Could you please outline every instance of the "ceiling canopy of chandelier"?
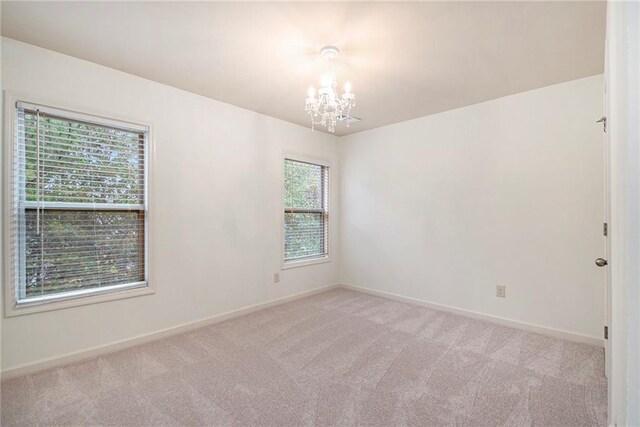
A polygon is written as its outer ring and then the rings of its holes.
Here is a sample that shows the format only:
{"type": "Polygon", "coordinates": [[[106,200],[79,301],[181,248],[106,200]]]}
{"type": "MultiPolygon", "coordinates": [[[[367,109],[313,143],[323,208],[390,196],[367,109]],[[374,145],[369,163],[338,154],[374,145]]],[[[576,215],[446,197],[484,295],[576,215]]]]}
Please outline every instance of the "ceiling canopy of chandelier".
{"type": "Polygon", "coordinates": [[[310,117],[312,130],[318,125],[326,127],[329,132],[334,133],[337,122],[344,120],[349,127],[350,109],[355,106],[355,95],[351,90],[351,86],[349,82],[344,83],[344,91],[342,95],[338,95],[336,77],[331,65],[331,61],[337,57],[339,51],[337,47],[333,46],[326,46],[321,49],[321,56],[327,60],[327,72],[323,77],[321,81],[321,85],[317,92],[313,86],[309,87],[308,96],[306,99],[305,108],[310,117]]]}

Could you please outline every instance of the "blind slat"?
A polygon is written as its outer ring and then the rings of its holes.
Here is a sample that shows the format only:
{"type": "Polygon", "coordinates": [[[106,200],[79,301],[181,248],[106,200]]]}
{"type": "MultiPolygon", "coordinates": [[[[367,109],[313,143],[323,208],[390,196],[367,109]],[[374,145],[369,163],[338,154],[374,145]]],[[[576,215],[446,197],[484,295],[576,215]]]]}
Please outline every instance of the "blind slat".
{"type": "MultiPolygon", "coordinates": [[[[95,210],[95,206],[97,202],[49,202],[45,201],[40,203],[33,201],[23,201],[18,202],[18,207],[23,207],[28,210],[34,210],[39,207],[42,214],[51,214],[55,211],[68,210],[86,211],[95,210]]],[[[124,213],[132,213],[136,211],[144,210],[144,205],[139,203],[104,203],[98,202],[100,211],[104,211],[109,210],[124,213]]],[[[134,200],[129,201],[133,202],[134,200]]]]}
{"type": "Polygon", "coordinates": [[[89,269],[83,270],[79,269],[61,270],[57,270],[53,273],[36,269],[32,272],[27,271],[26,280],[31,283],[34,280],[44,282],[48,282],[53,286],[64,286],[69,283],[68,276],[73,276],[73,280],[94,279],[96,275],[96,271],[100,273],[97,280],[110,280],[125,277],[138,277],[144,271],[140,269],[134,269],[124,268],[121,266],[117,267],[107,264],[101,265],[92,265],[89,269]],[[115,273],[112,272],[113,268],[119,268],[115,273]]]}
{"type": "Polygon", "coordinates": [[[115,267],[116,271],[104,272],[101,274],[101,278],[116,277],[123,274],[131,274],[141,272],[144,270],[135,267],[131,268],[127,268],[130,266],[135,265],[135,261],[133,260],[127,263],[122,263],[94,262],[83,268],[63,268],[65,269],[47,267],[43,270],[39,266],[32,268],[27,268],[27,277],[34,276],[41,276],[44,271],[45,281],[47,276],[54,277],[61,277],[66,278],[66,276],[71,275],[76,279],[84,273],[88,275],[95,274],[95,270],[106,269],[113,270],[115,267]]]}
{"type": "MultiPolygon", "coordinates": [[[[72,147],[76,145],[80,142],[88,149],[94,150],[97,149],[113,149],[111,148],[124,149],[130,151],[144,151],[144,145],[142,140],[137,136],[130,138],[118,138],[111,134],[109,138],[92,135],[81,135],[77,138],[70,138],[58,135],[53,135],[54,131],[50,130],[48,136],[46,126],[43,133],[41,132],[46,139],[49,146],[54,147],[61,146],[68,147],[72,147]]],[[[35,124],[33,128],[17,127],[17,132],[25,132],[20,137],[28,140],[24,147],[31,148],[31,143],[35,137],[35,124]]],[[[55,133],[61,133],[57,131],[55,133]]]]}
{"type": "MultiPolygon", "coordinates": [[[[99,172],[104,173],[129,172],[138,170],[143,164],[137,164],[125,163],[112,165],[110,161],[104,161],[105,164],[95,165],[99,162],[95,159],[83,158],[75,158],[76,161],[70,161],[54,159],[46,159],[41,152],[40,157],[41,167],[45,168],[86,171],[94,173],[99,172]]],[[[17,166],[34,166],[37,161],[37,156],[25,156],[24,160],[19,162],[17,166]]]]}

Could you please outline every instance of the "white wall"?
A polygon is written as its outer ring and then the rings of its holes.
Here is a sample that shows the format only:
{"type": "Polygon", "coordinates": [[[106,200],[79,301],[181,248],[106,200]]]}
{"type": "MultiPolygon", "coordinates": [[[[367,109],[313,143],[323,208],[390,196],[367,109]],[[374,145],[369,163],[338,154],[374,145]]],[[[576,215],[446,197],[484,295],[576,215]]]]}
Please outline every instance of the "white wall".
{"type": "Polygon", "coordinates": [[[337,279],[338,199],[336,195],[339,186],[337,138],[245,110],[114,70],[8,39],[2,39],[2,88],[113,115],[152,123],[155,147],[150,205],[152,255],[150,269],[157,292],[153,295],[3,319],[2,328],[2,366],[4,370],[161,330],[279,297],[335,283],[337,279]],[[281,244],[281,186],[283,149],[332,162],[332,225],[334,262],[282,271],[280,284],[272,284],[273,273],[280,270],[281,244]]]}
{"type": "Polygon", "coordinates": [[[604,206],[603,185],[603,137],[601,125],[594,122],[603,115],[603,77],[594,76],[340,138],[341,174],[341,282],[574,333],[601,338],[604,313],[604,273],[594,265],[594,259],[604,255],[602,228],[604,206]],[[507,299],[495,298],[495,285],[507,285],[507,299]]]}

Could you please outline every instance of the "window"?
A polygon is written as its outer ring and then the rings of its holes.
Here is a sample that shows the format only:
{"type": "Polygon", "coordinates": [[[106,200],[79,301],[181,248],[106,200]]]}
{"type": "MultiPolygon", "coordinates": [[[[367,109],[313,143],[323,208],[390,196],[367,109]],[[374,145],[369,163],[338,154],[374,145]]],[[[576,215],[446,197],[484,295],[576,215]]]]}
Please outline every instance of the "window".
{"type": "Polygon", "coordinates": [[[146,245],[147,230],[146,163],[147,127],[17,101],[15,112],[12,176],[11,237],[14,291],[17,306],[54,301],[99,293],[147,286],[146,245]]]}
{"type": "Polygon", "coordinates": [[[290,159],[285,159],[284,224],[284,261],[287,263],[324,258],[328,257],[328,226],[329,222],[328,209],[328,177],[329,171],[328,166],[290,159]]]}

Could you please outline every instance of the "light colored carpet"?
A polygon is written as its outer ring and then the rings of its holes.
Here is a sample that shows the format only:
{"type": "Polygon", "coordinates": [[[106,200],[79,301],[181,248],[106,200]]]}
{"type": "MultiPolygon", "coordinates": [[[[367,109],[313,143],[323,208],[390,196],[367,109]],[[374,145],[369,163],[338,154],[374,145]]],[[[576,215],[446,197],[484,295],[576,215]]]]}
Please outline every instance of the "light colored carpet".
{"type": "Polygon", "coordinates": [[[592,347],[342,289],[336,289],[208,327],[61,368],[2,382],[2,425],[252,425],[275,426],[333,425],[563,425],[606,425],[606,381],[603,375],[603,349],[592,347]]]}

